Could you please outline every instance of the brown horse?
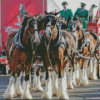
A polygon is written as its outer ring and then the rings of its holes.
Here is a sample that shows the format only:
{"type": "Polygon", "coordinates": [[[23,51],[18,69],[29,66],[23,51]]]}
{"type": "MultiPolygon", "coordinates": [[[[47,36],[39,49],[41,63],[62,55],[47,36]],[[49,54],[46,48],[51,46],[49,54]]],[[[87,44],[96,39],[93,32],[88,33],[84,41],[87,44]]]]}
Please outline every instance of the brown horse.
{"type": "Polygon", "coordinates": [[[25,86],[23,92],[21,89],[19,85],[17,85],[17,90],[21,92],[16,92],[20,94],[17,95],[23,95],[20,97],[25,98],[32,99],[32,97],[29,91],[29,87],[28,89],[29,83],[29,74],[31,66],[32,62],[33,64],[33,59],[35,52],[35,48],[38,42],[39,42],[39,38],[37,28],[37,23],[35,18],[31,17],[27,17],[26,15],[22,23],[22,27],[20,28],[18,32],[13,33],[8,36],[7,41],[7,58],[9,62],[9,66],[11,70],[11,76],[9,82],[9,84],[3,96],[4,98],[9,99],[13,97],[15,93],[14,87],[15,75],[16,71],[17,73],[17,78],[18,76],[20,81],[20,73],[24,68],[25,70],[25,86]]]}
{"type": "MultiPolygon", "coordinates": [[[[55,16],[46,12],[47,16],[46,16],[44,21],[45,25],[44,29],[45,29],[44,39],[45,43],[44,50],[45,50],[43,56],[44,54],[43,59],[44,65],[46,72],[46,86],[43,96],[42,94],[42,98],[52,98],[52,86],[51,82],[50,71],[49,69],[52,65],[52,67],[56,72],[58,75],[59,80],[60,84],[60,93],[58,97],[60,98],[67,99],[69,98],[67,93],[66,90],[67,86],[66,88],[66,75],[64,69],[64,68],[67,63],[67,61],[65,55],[67,56],[66,49],[65,44],[66,46],[66,42],[64,41],[64,37],[62,35],[60,27],[57,25],[57,21],[55,16]]],[[[58,92],[58,89],[56,89],[57,91],[55,92],[58,92]]]]}
{"type": "MultiPolygon", "coordinates": [[[[86,66],[89,64],[85,62],[89,62],[87,61],[90,60],[95,59],[96,61],[96,58],[95,57],[98,45],[98,38],[95,34],[95,33],[88,32],[84,32],[84,30],[83,30],[80,22],[78,22],[77,24],[76,22],[75,28],[74,26],[76,36],[78,37],[77,42],[78,40],[78,46],[77,44],[78,52],[77,53],[80,58],[80,69],[81,67],[80,72],[80,83],[78,84],[82,85],[86,85],[89,84],[86,71],[86,66]],[[92,56],[92,59],[91,58],[92,56]]],[[[96,72],[94,76],[93,74],[93,77],[98,78],[96,76],[96,72]]],[[[95,67],[94,70],[96,70],[95,67]]]]}

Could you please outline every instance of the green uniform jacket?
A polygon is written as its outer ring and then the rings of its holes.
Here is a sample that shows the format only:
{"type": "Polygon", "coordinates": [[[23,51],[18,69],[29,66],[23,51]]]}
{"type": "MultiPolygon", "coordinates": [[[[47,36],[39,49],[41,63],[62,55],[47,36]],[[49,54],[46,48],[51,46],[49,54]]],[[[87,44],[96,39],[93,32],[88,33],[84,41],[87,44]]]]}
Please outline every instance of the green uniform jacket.
{"type": "Polygon", "coordinates": [[[70,30],[70,26],[71,24],[70,20],[73,20],[73,14],[71,10],[72,9],[67,9],[65,14],[64,10],[60,11],[61,18],[66,18],[64,19],[68,21],[68,30],[70,30]]]}
{"type": "Polygon", "coordinates": [[[85,8],[84,10],[81,14],[81,10],[83,9],[79,8],[78,8],[74,15],[76,17],[82,18],[81,19],[83,24],[83,28],[86,29],[87,27],[87,22],[88,16],[88,12],[85,8]]]}

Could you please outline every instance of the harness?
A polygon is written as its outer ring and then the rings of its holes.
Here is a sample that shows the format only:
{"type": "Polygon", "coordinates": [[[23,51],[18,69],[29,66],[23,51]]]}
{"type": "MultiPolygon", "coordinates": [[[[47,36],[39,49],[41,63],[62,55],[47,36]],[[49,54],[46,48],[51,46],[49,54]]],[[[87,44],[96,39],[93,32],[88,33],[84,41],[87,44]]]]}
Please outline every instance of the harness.
{"type": "MultiPolygon", "coordinates": [[[[12,40],[10,44],[10,49],[9,47],[10,51],[9,55],[11,55],[12,52],[15,47],[20,50],[25,50],[31,52],[33,52],[35,48],[33,48],[37,46],[35,45],[39,45],[32,42],[34,42],[34,38],[36,38],[32,36],[32,32],[33,34],[34,32],[39,30],[35,29],[34,30],[33,32],[30,31],[29,26],[29,22],[34,20],[35,19],[31,19],[29,20],[28,21],[28,27],[30,34],[31,35],[27,37],[30,38],[31,38],[31,46],[26,45],[22,43],[21,36],[24,35],[22,31],[25,27],[22,26],[22,28],[20,28],[18,32],[15,33],[17,34],[15,34],[13,39],[12,40]]],[[[12,37],[8,40],[7,45],[8,43],[12,37]]],[[[35,21],[33,24],[34,24],[37,22],[35,21]]]]}

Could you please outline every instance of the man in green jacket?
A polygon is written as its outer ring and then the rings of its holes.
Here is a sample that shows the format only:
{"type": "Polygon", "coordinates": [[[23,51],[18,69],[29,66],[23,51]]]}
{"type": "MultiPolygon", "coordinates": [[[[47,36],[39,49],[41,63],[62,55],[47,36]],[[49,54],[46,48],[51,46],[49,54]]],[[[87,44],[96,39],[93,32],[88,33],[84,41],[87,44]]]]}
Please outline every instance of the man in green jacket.
{"type": "Polygon", "coordinates": [[[61,18],[64,18],[66,21],[68,25],[67,30],[70,31],[70,27],[73,21],[73,14],[71,10],[72,9],[67,9],[68,2],[67,4],[67,2],[63,2],[62,4],[64,9],[61,11],[60,12],[61,18]]]}
{"type": "Polygon", "coordinates": [[[86,4],[85,3],[81,3],[81,8],[78,8],[74,15],[74,19],[75,17],[77,20],[78,17],[82,20],[83,28],[84,29],[86,30],[87,28],[87,22],[88,16],[88,12],[85,8],[86,4]]]}

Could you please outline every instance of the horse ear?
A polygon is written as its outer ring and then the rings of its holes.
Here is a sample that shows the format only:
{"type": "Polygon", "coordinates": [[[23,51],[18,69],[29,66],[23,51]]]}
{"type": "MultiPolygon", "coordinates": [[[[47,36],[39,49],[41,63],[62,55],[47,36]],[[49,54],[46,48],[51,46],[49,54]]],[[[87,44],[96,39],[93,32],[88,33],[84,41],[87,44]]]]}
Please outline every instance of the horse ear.
{"type": "Polygon", "coordinates": [[[48,14],[47,11],[44,10],[45,14],[47,15],[48,14]]]}
{"type": "Polygon", "coordinates": [[[59,14],[61,12],[57,12],[56,11],[55,16],[59,14]]]}

